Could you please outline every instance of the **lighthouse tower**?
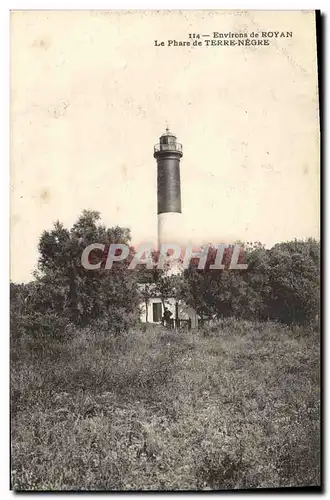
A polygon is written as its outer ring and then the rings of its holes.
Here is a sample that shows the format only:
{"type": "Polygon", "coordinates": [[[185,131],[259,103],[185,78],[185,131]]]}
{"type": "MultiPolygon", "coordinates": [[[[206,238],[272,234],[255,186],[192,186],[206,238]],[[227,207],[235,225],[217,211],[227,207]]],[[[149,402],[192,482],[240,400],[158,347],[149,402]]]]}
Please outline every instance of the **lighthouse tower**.
{"type": "Polygon", "coordinates": [[[158,249],[163,244],[180,244],[182,240],[182,224],[180,170],[180,160],[183,155],[182,150],[182,145],[178,143],[175,135],[171,133],[167,126],[165,133],[159,138],[159,143],[154,146],[154,156],[157,161],[157,186],[158,212],[158,249]]]}

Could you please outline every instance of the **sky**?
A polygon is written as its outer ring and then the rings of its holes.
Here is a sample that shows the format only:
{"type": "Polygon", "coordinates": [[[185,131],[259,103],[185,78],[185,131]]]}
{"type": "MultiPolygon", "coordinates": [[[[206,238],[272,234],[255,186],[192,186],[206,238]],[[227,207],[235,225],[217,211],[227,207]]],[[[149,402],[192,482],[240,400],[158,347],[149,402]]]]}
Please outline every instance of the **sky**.
{"type": "Polygon", "coordinates": [[[157,240],[157,173],[153,150],[167,123],[183,145],[181,173],[183,236],[194,244],[208,242],[259,241],[267,245],[296,238],[319,237],[319,132],[315,24],[314,13],[306,11],[161,11],[136,12],[60,11],[16,11],[11,15],[11,280],[29,281],[38,259],[37,245],[40,234],[58,219],[70,228],[84,209],[98,210],[107,226],[119,225],[131,228],[133,244],[157,240]],[[268,38],[269,46],[167,46],[167,40],[188,41],[188,33],[207,34],[246,32],[291,32],[293,37],[268,38]],[[165,46],[155,46],[155,40],[165,41],[165,46]]]}

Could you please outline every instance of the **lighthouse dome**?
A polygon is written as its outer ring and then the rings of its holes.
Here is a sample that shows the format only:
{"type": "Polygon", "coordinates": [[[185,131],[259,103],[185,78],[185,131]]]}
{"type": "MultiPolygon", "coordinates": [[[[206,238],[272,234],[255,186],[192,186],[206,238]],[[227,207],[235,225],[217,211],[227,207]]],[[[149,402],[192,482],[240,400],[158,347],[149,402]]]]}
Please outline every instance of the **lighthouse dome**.
{"type": "Polygon", "coordinates": [[[168,127],[167,127],[165,132],[161,135],[160,140],[160,144],[175,144],[177,139],[175,135],[170,131],[168,127]]]}
{"type": "Polygon", "coordinates": [[[161,137],[168,137],[168,136],[176,138],[175,134],[174,134],[170,131],[168,126],[167,125],[166,130],[162,135],[161,137]]]}

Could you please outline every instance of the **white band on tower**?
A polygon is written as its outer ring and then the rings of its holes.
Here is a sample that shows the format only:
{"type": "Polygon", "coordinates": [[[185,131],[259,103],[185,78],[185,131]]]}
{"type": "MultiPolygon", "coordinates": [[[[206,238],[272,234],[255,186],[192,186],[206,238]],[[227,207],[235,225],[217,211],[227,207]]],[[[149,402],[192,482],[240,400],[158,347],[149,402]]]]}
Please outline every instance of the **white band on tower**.
{"type": "Polygon", "coordinates": [[[164,213],[158,214],[158,248],[159,250],[162,244],[175,244],[182,245],[182,214],[175,212],[168,212],[164,213]]]}

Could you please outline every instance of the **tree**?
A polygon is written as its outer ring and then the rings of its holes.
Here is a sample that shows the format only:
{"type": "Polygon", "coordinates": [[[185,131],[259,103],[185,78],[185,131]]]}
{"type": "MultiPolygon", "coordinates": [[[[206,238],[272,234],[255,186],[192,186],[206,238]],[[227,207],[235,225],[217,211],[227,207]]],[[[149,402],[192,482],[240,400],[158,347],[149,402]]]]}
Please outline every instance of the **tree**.
{"type": "Polygon", "coordinates": [[[117,227],[107,228],[99,223],[100,216],[98,212],[85,210],[69,231],[58,220],[51,231],[44,231],[39,242],[39,252],[38,269],[35,275],[37,283],[40,289],[38,309],[55,309],[60,311],[76,324],[85,325],[94,320],[106,318],[110,326],[112,322],[118,329],[121,323],[126,324],[125,318],[132,317],[137,314],[137,291],[136,282],[132,274],[128,271],[126,262],[114,262],[111,270],[104,268],[110,244],[119,243],[130,245],[130,229],[117,227]],[[90,260],[101,260],[101,270],[86,270],[81,263],[81,256],[84,249],[92,243],[101,243],[105,245],[105,252],[93,251],[90,256],[90,260]]]}
{"type": "Polygon", "coordinates": [[[214,262],[214,248],[210,250],[205,270],[198,270],[198,260],[193,260],[188,269],[184,271],[181,289],[182,296],[186,302],[194,308],[201,318],[232,316],[249,319],[265,319],[269,318],[288,323],[307,323],[315,319],[319,309],[320,267],[320,246],[316,240],[310,239],[304,241],[297,240],[278,244],[268,250],[260,242],[248,243],[241,246],[244,251],[244,262],[248,264],[247,270],[229,270],[232,248],[228,248],[224,255],[224,269],[210,269],[210,265],[214,262]]]}
{"type": "Polygon", "coordinates": [[[304,324],[313,321],[319,312],[320,300],[320,244],[314,239],[310,238],[305,241],[296,240],[277,244],[269,251],[269,279],[271,292],[268,303],[269,316],[289,324],[294,323],[304,324]]]}
{"type": "MultiPolygon", "coordinates": [[[[203,323],[204,318],[230,316],[235,314],[234,302],[234,298],[239,295],[238,291],[242,284],[242,275],[245,271],[234,270],[230,272],[229,267],[231,262],[234,246],[227,247],[224,252],[222,262],[224,269],[211,269],[210,265],[214,264],[216,256],[216,248],[210,246],[205,267],[202,269],[198,269],[199,262],[197,258],[191,260],[189,267],[183,272],[183,282],[181,288],[181,294],[187,304],[194,308],[200,317],[203,323]]],[[[242,263],[243,254],[241,253],[237,262],[242,263]]]]}

